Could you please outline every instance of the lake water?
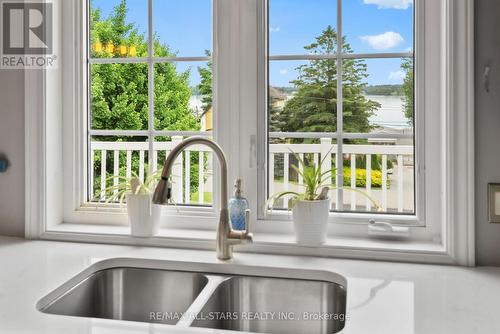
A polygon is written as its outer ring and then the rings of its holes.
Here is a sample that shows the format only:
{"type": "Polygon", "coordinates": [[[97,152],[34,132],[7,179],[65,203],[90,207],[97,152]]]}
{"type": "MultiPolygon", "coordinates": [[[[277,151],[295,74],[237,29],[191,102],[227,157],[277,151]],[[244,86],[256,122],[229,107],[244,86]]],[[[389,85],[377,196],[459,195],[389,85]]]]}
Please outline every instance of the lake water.
{"type": "MultiPolygon", "coordinates": [[[[370,119],[370,124],[386,127],[399,128],[397,129],[409,128],[408,121],[403,112],[403,102],[402,97],[398,96],[365,95],[366,98],[373,101],[378,102],[381,106],[370,119]]],[[[191,109],[197,111],[201,111],[202,105],[201,96],[197,95],[193,95],[189,102],[191,109]]]]}

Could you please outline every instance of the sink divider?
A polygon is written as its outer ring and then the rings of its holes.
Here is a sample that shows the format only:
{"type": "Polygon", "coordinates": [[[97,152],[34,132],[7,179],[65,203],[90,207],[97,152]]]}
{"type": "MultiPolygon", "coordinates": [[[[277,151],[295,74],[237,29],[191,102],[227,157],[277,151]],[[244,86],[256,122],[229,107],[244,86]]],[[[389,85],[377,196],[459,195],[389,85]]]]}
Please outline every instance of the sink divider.
{"type": "Polygon", "coordinates": [[[186,311],[181,319],[177,322],[176,327],[186,328],[190,327],[203,308],[219,286],[221,284],[225,281],[231,278],[231,276],[205,275],[208,280],[207,284],[186,311]]]}

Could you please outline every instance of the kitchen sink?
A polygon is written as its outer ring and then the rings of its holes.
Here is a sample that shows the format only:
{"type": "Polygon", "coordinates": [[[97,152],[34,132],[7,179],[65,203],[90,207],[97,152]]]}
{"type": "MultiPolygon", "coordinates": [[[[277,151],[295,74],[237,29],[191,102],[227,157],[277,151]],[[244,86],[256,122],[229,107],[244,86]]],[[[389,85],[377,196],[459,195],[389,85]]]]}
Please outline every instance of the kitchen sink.
{"type": "MultiPolygon", "coordinates": [[[[111,268],[94,273],[52,303],[43,308],[43,312],[47,313],[85,317],[148,322],[161,322],[151,318],[149,314],[144,308],[166,312],[184,312],[190,306],[209,280],[205,276],[195,273],[155,270],[134,268],[111,268]]],[[[175,324],[175,319],[167,319],[160,321],[169,324],[175,324]]]]}
{"type": "Polygon", "coordinates": [[[345,324],[347,283],[342,276],[330,272],[244,266],[231,264],[210,264],[134,259],[110,259],[94,264],[40,300],[36,307],[43,313],[68,316],[157,323],[185,328],[189,327],[206,328],[210,334],[214,329],[260,333],[307,333],[330,334],[341,331],[345,324]]]}
{"type": "Polygon", "coordinates": [[[193,326],[220,329],[261,333],[335,333],[341,330],[344,325],[343,316],[345,312],[346,293],[344,288],[338,284],[330,282],[289,279],[281,279],[265,277],[232,277],[220,284],[200,312],[200,315],[221,314],[220,318],[207,320],[203,319],[193,321],[193,326]],[[332,319],[319,320],[320,315],[332,317],[332,319]]]}

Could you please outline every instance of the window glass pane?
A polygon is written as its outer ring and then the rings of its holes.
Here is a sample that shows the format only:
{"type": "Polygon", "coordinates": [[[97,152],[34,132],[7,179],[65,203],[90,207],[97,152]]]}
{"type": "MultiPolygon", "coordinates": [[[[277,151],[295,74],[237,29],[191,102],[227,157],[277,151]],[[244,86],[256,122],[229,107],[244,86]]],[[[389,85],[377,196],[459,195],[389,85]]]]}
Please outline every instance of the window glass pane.
{"type": "MultiPolygon", "coordinates": [[[[323,186],[332,185],[335,183],[335,164],[336,140],[329,138],[321,138],[321,136],[313,136],[309,138],[285,137],[281,137],[271,134],[269,141],[269,169],[268,190],[271,195],[286,191],[299,192],[303,192],[305,188],[304,184],[307,183],[307,169],[316,168],[319,166],[323,174],[322,179],[322,185],[318,187],[318,194],[323,186]]],[[[280,198],[272,205],[272,209],[285,210],[289,207],[291,196],[285,196],[280,198]]],[[[332,211],[336,206],[336,193],[333,189],[329,194],[332,211]]]]}
{"type": "Polygon", "coordinates": [[[155,184],[154,180],[148,183],[149,167],[149,145],[146,137],[108,136],[95,136],[91,138],[89,145],[90,154],[89,173],[89,201],[100,202],[110,202],[114,203],[127,200],[122,196],[122,190],[130,190],[130,182],[132,178],[137,178],[152,190],[155,184]]]}
{"type": "Polygon", "coordinates": [[[94,64],[90,66],[90,77],[91,85],[90,90],[91,112],[91,128],[95,130],[148,130],[148,66],[145,64],[94,64]]]}
{"type": "MultiPolygon", "coordinates": [[[[175,63],[163,63],[155,64],[155,129],[161,131],[195,131],[208,132],[213,131],[212,80],[211,62],[179,62],[175,63]]],[[[211,151],[204,146],[199,145],[187,150],[177,162],[173,172],[174,190],[174,201],[179,204],[204,205],[212,205],[213,189],[213,161],[211,151]]],[[[155,144],[159,169],[163,165],[166,155],[173,145],[183,140],[183,136],[174,136],[172,137],[156,137],[155,144]]]]}
{"type": "Polygon", "coordinates": [[[153,28],[156,37],[154,55],[161,57],[177,56],[182,57],[197,57],[204,56],[207,51],[212,51],[212,0],[153,0],[153,28]]]}
{"type": "Polygon", "coordinates": [[[148,56],[148,0],[128,0],[124,1],[116,0],[90,0],[90,53],[92,58],[123,58],[144,57],[148,56]]]}
{"type": "Polygon", "coordinates": [[[371,195],[378,205],[369,202],[364,195],[347,190],[344,194],[344,209],[355,211],[376,211],[379,205],[381,212],[398,213],[414,213],[414,193],[415,187],[414,174],[413,110],[414,88],[412,59],[369,59],[345,60],[343,79],[343,95],[344,129],[345,133],[367,133],[364,138],[350,138],[345,140],[343,145],[344,161],[344,186],[349,188],[355,186],[365,194],[371,195]],[[355,169],[355,173],[350,172],[355,169]]]}
{"type": "MultiPolygon", "coordinates": [[[[211,150],[207,147],[203,145],[195,145],[188,148],[182,153],[174,164],[172,172],[172,189],[173,195],[172,199],[177,205],[211,206],[213,202],[213,155],[211,150]]],[[[162,170],[166,158],[174,146],[188,137],[178,136],[170,137],[156,137],[154,145],[153,160],[155,162],[154,169],[162,170]]]]}
{"type": "Polygon", "coordinates": [[[370,0],[358,1],[343,1],[343,32],[352,51],[356,53],[376,53],[399,52],[413,52],[413,16],[414,8],[412,0],[383,1],[370,0]]]}
{"type": "Polygon", "coordinates": [[[335,132],[337,125],[336,119],[337,115],[337,95],[336,62],[333,58],[326,60],[300,61],[271,61],[269,65],[269,128],[270,132],[335,132]]]}
{"type": "Polygon", "coordinates": [[[194,131],[211,131],[213,111],[212,106],[212,74],[210,62],[180,62],[176,63],[163,63],[155,64],[155,130],[194,131]]]}
{"type": "MultiPolygon", "coordinates": [[[[269,39],[270,55],[303,54],[308,54],[312,51],[306,47],[316,42],[316,38],[322,35],[322,33],[330,27],[336,32],[336,1],[328,0],[269,0],[269,39]]],[[[335,48],[333,47],[317,50],[318,53],[328,53],[335,52],[335,48]]]]}
{"type": "MultiPolygon", "coordinates": [[[[346,140],[343,146],[344,154],[344,165],[343,169],[344,181],[344,211],[391,213],[408,214],[415,214],[415,184],[414,151],[413,139],[411,135],[394,138],[389,135],[385,138],[370,138],[356,141],[346,140]],[[351,191],[352,187],[362,192],[351,191]]],[[[393,130],[394,134],[401,135],[405,134],[404,130],[393,130]]]]}

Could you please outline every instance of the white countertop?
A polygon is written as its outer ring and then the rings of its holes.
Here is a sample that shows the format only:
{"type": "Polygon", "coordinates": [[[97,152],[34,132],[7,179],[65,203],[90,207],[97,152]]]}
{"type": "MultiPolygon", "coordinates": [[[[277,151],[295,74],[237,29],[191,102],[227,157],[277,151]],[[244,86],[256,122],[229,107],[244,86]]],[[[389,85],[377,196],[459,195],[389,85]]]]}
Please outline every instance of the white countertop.
{"type": "MultiPolygon", "coordinates": [[[[348,280],[347,303],[347,322],[342,334],[462,334],[489,334],[500,333],[500,268],[469,268],[333,259],[289,256],[262,255],[236,252],[233,262],[242,265],[267,266],[331,271],[344,276],[348,280]]],[[[35,308],[36,302],[51,291],[94,263],[108,258],[140,258],[179,261],[193,261],[205,263],[219,263],[214,256],[216,252],[174,249],[36,241],[0,237],[0,333],[67,334],[99,334],[218,333],[223,331],[196,328],[179,329],[172,326],[109,320],[68,317],[40,313],[35,308]]]]}

